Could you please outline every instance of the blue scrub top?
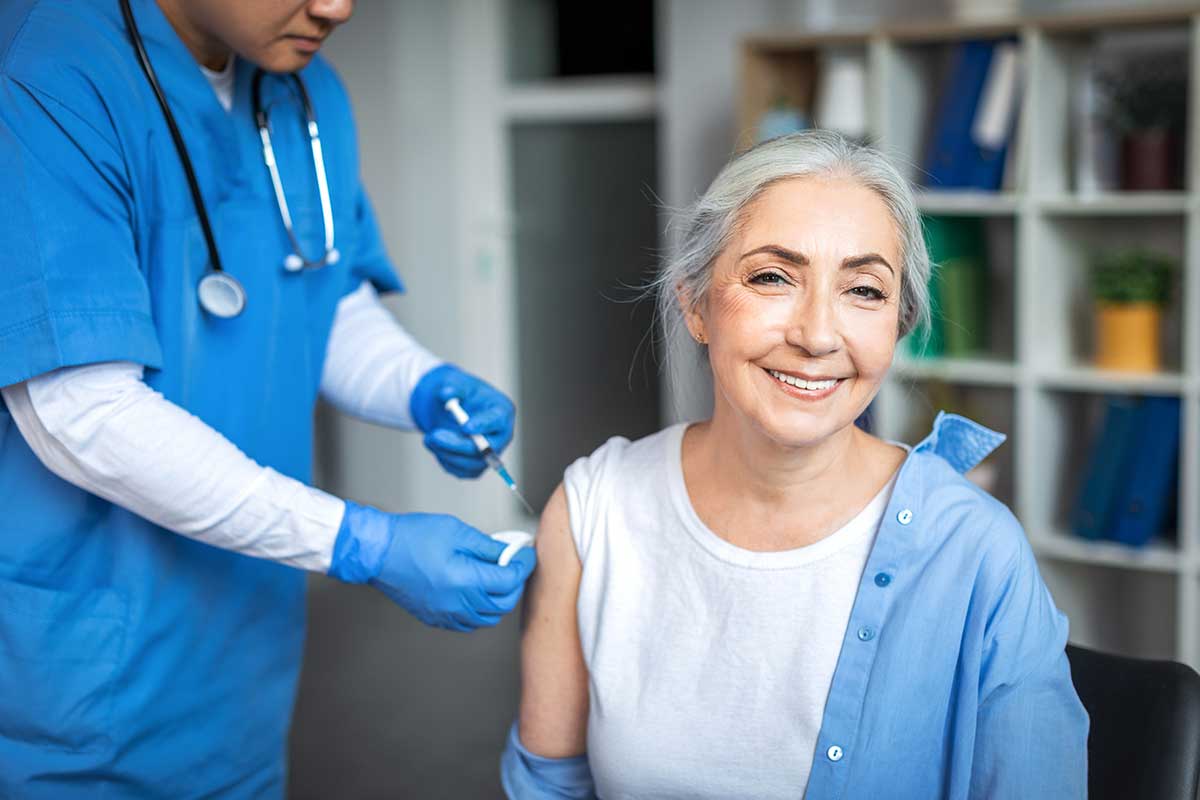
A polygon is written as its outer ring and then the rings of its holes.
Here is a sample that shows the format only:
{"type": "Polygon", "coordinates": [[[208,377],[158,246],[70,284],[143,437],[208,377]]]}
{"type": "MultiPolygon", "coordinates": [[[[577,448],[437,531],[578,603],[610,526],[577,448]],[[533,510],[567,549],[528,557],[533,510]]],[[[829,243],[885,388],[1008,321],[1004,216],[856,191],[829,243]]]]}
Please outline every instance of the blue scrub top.
{"type": "MultiPolygon", "coordinates": [[[[151,386],[216,429],[258,462],[304,482],[310,479],[313,408],[337,300],[367,279],[383,291],[399,289],[361,185],[349,99],[331,68],[318,57],[301,73],[320,123],[341,261],[319,270],[289,275],[281,266],[290,249],[262,158],[249,100],[252,65],[238,62],[233,111],[228,114],[153,0],[133,0],[134,11],[151,58],[191,154],[226,269],[247,287],[248,308],[235,320],[211,318],[198,307],[195,285],[206,270],[207,250],[175,148],[124,27],[117,0],[5,0],[0,5],[0,249],[0,385],[9,385],[60,367],[121,359],[142,363],[151,386]]],[[[219,550],[165,531],[52,475],[32,454],[0,403],[0,742],[0,797],[272,796],[283,792],[286,739],[302,650],[305,576],[297,570],[219,550]]],[[[293,216],[307,253],[320,253],[323,241],[319,199],[301,108],[289,80],[271,75],[264,83],[275,147],[293,216]]]]}

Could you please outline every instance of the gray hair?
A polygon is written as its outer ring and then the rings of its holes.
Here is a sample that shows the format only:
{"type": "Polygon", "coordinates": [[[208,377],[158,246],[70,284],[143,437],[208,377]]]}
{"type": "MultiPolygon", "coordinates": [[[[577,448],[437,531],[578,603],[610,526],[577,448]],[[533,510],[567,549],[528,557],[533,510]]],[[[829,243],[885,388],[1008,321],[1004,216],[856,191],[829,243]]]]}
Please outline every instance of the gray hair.
{"type": "Polygon", "coordinates": [[[835,132],[812,129],[766,141],[733,158],[720,172],[701,198],[675,215],[672,222],[682,233],[675,252],[653,283],[664,336],[670,342],[684,319],[676,293],[682,289],[692,310],[702,300],[710,285],[713,263],[729,243],[745,208],[771,186],[786,179],[813,177],[848,178],[877,193],[888,208],[899,234],[902,263],[898,339],[921,326],[928,327],[930,316],[929,277],[932,269],[923,234],[919,212],[910,186],[887,157],[875,149],[849,141],[835,132]]]}

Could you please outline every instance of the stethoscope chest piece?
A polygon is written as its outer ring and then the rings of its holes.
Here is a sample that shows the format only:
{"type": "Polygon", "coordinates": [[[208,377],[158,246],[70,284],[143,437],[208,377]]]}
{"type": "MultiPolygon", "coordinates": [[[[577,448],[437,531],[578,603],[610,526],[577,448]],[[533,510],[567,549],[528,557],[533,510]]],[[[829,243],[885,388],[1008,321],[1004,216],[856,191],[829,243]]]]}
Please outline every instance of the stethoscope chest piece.
{"type": "Polygon", "coordinates": [[[199,303],[204,310],[214,316],[222,318],[232,318],[238,316],[246,306],[246,293],[240,282],[227,273],[210,271],[200,279],[197,289],[199,303]]]}

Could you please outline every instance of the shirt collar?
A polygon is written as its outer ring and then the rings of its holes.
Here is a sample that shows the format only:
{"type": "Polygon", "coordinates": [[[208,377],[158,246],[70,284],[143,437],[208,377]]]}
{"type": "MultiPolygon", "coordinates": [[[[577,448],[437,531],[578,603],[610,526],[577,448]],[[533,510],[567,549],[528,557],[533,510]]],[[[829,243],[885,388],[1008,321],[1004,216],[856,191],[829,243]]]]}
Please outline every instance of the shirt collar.
{"type": "Polygon", "coordinates": [[[930,433],[914,448],[914,452],[929,452],[944,459],[959,473],[965,473],[977,465],[1001,444],[1007,437],[959,415],[940,411],[937,416],[930,433]]]}
{"type": "MultiPolygon", "coordinates": [[[[184,135],[189,151],[201,145],[188,135],[189,124],[197,126],[206,134],[221,143],[223,151],[231,145],[234,131],[229,115],[221,105],[200,66],[154,0],[132,0],[131,6],[148,55],[159,82],[184,135]]],[[[235,73],[239,78],[244,71],[243,59],[235,59],[235,73]]],[[[192,154],[198,163],[202,156],[192,154]]]]}

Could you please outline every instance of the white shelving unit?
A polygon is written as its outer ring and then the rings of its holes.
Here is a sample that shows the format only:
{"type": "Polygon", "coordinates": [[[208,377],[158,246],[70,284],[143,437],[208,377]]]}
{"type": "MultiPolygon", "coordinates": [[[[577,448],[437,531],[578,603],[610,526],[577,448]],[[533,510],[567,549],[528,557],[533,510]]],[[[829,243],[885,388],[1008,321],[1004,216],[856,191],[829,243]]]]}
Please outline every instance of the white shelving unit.
{"type": "Polygon", "coordinates": [[[921,191],[918,200],[924,213],[984,218],[990,235],[1010,238],[1011,263],[1002,265],[1007,295],[995,305],[1010,341],[992,358],[927,360],[910,358],[903,344],[879,400],[877,422],[883,436],[910,440],[915,421],[929,418],[942,395],[951,392],[973,417],[1011,437],[991,460],[997,496],[1011,505],[1024,525],[1057,604],[1070,616],[1074,642],[1133,655],[1174,658],[1200,668],[1200,129],[1200,7],[1035,18],[984,24],[935,23],[820,35],[767,34],[743,40],[739,141],[748,145],[756,120],[781,87],[802,103],[811,96],[823,50],[859,48],[868,66],[867,109],[871,139],[909,168],[909,177],[916,182],[924,150],[925,125],[936,97],[937,77],[948,46],[970,39],[1015,37],[1021,44],[1024,85],[1016,143],[1022,150],[1015,189],[998,193],[921,191]],[[1190,30],[1190,73],[1186,192],[1075,194],[1069,178],[1070,103],[1078,58],[1100,33],[1141,28],[1190,30]],[[1105,394],[1150,394],[1180,397],[1182,404],[1178,529],[1173,538],[1160,537],[1141,549],[1080,539],[1068,532],[1067,515],[1092,436],[1083,420],[1094,417],[1105,394]],[[1183,265],[1179,296],[1168,310],[1165,328],[1166,372],[1148,376],[1109,372],[1089,366],[1085,271],[1093,249],[1143,244],[1175,255],[1183,265]]]}
{"type": "MultiPolygon", "coordinates": [[[[471,342],[475,360],[492,366],[490,377],[510,394],[518,410],[517,435],[504,457],[528,500],[539,509],[571,460],[592,451],[610,435],[645,435],[646,419],[630,411],[632,386],[653,396],[651,404],[657,413],[657,380],[652,394],[628,372],[635,359],[621,348],[638,342],[629,305],[606,301],[643,276],[631,273],[653,258],[655,209],[647,197],[655,185],[660,86],[653,73],[558,77],[555,66],[554,6],[541,0],[459,1],[454,5],[459,117],[458,169],[461,231],[466,267],[455,290],[462,304],[462,339],[471,342]],[[569,393],[597,385],[615,386],[611,396],[579,399],[569,393]],[[608,349],[621,356],[605,359],[608,349]]],[[[492,524],[532,531],[538,524],[506,492],[487,507],[492,524]]]]}
{"type": "Polygon", "coordinates": [[[658,99],[657,81],[652,77],[604,76],[600,77],[556,79],[508,86],[504,96],[504,109],[510,122],[549,122],[553,123],[588,122],[611,122],[654,119],[657,113],[658,99]]]}

